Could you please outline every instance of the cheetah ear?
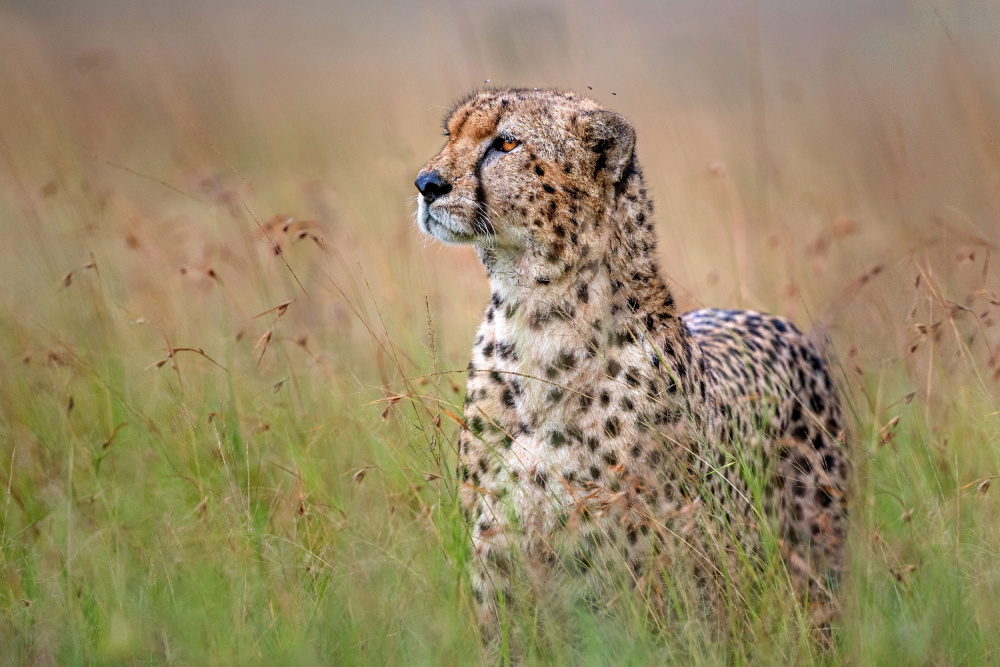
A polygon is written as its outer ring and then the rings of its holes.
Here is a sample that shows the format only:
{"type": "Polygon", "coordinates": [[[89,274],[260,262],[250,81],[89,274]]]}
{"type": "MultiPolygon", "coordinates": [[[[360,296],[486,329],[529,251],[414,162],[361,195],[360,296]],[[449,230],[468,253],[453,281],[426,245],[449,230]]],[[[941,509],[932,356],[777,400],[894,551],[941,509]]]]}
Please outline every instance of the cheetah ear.
{"type": "Polygon", "coordinates": [[[594,176],[595,180],[602,174],[612,185],[620,182],[634,159],[635,132],[632,126],[626,118],[612,111],[599,110],[581,114],[575,119],[574,128],[587,146],[598,156],[595,166],[594,176]]]}

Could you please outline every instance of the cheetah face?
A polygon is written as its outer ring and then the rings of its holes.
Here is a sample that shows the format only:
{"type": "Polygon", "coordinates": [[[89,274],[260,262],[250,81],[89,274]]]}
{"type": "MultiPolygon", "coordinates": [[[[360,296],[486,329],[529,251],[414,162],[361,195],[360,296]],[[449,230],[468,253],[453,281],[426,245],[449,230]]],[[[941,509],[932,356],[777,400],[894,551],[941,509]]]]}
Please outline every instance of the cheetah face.
{"type": "Polygon", "coordinates": [[[424,232],[446,243],[471,243],[494,252],[517,254],[530,250],[533,254],[570,261],[597,231],[593,223],[606,211],[613,188],[633,162],[634,132],[624,117],[602,109],[589,99],[547,90],[501,90],[475,94],[458,106],[445,121],[447,144],[423,168],[414,182],[419,191],[418,224],[424,232]]]}

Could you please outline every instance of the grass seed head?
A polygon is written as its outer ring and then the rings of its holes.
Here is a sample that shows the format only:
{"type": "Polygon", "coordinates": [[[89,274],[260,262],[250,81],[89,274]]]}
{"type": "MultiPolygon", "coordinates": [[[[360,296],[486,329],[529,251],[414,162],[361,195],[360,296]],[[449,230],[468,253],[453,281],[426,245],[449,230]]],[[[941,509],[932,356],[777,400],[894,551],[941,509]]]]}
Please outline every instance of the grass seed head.
{"type": "Polygon", "coordinates": [[[900,419],[898,415],[892,419],[880,430],[879,439],[879,446],[883,446],[888,443],[893,441],[895,434],[895,429],[900,419]]]}

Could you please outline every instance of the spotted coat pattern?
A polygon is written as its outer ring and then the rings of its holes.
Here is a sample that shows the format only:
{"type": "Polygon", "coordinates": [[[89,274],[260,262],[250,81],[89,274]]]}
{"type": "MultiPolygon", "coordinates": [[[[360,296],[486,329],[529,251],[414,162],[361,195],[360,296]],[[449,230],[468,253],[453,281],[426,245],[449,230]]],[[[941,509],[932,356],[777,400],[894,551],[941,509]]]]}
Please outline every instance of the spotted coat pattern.
{"type": "Polygon", "coordinates": [[[461,102],[446,120],[447,144],[420,172],[418,222],[424,231],[446,242],[474,243],[493,287],[469,366],[463,428],[459,440],[461,503],[468,518],[474,554],[473,586],[487,616],[495,611],[497,595],[514,596],[512,572],[521,566],[536,583],[566,571],[600,591],[600,562],[624,558],[635,584],[648,584],[656,565],[677,557],[679,548],[703,572],[717,572],[739,549],[756,549],[763,521],[776,527],[790,574],[802,590],[817,598],[841,569],[845,533],[848,466],[838,402],[828,370],[814,345],[787,319],[757,312],[708,309],[680,314],[658,270],[652,208],[635,154],[635,132],[627,120],[584,97],[548,90],[502,89],[476,93],[461,102]]]}

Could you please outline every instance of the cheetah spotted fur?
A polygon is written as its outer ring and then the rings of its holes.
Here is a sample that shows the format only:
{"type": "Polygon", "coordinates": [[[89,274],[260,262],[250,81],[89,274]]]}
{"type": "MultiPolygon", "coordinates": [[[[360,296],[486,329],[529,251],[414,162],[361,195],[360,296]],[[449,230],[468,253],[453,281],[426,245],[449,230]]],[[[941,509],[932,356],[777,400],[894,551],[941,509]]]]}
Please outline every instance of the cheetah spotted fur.
{"type": "Polygon", "coordinates": [[[515,568],[521,566],[538,585],[561,571],[601,589],[599,563],[626,562],[633,583],[648,590],[657,568],[683,549],[696,568],[716,574],[736,552],[759,548],[762,521],[772,521],[792,581],[813,600],[824,598],[843,565],[849,466],[843,438],[840,409],[828,369],[814,346],[788,319],[751,311],[706,309],[680,314],[657,266],[652,206],[635,153],[635,131],[625,118],[577,95],[549,90],[502,89],[470,94],[446,119],[447,144],[418,174],[418,223],[424,232],[446,243],[473,243],[490,277],[492,296],[477,334],[469,371],[459,454],[460,501],[469,523],[473,553],[473,587],[486,623],[496,618],[499,595],[511,604],[515,568]],[[752,470],[765,479],[756,497],[752,470]]]}

